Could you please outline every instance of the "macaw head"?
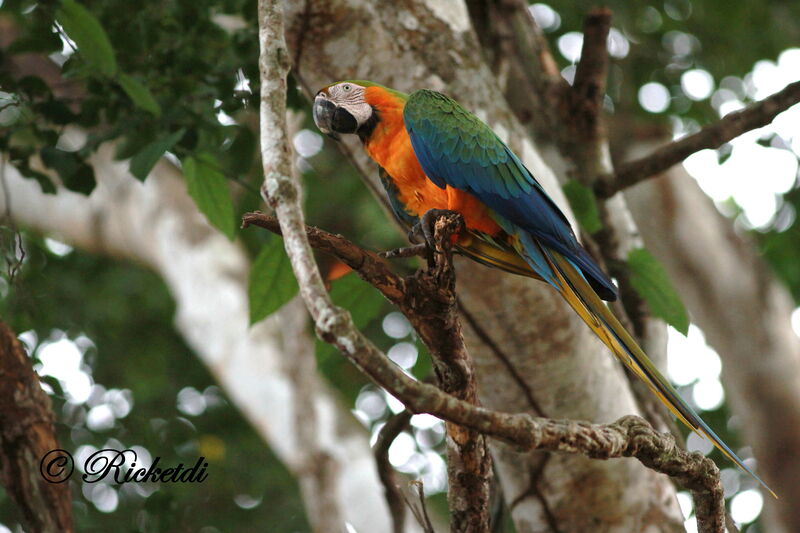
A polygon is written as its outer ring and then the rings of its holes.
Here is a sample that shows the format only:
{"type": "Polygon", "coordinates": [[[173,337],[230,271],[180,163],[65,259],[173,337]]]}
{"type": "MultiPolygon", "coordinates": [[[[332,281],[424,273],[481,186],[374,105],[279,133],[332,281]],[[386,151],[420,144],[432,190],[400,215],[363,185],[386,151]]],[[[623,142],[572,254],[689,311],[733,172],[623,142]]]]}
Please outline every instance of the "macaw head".
{"type": "Polygon", "coordinates": [[[320,131],[333,138],[338,140],[338,134],[353,134],[358,133],[360,128],[369,122],[375,112],[372,106],[366,100],[366,86],[354,81],[344,81],[325,87],[316,94],[313,106],[313,118],[320,131]]]}

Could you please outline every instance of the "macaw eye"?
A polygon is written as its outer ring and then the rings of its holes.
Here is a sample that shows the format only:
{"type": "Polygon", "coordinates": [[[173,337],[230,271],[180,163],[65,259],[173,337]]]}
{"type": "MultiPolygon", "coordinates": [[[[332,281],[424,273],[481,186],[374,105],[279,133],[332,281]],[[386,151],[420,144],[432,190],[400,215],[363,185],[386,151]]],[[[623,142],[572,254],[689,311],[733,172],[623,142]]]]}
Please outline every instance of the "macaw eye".
{"type": "Polygon", "coordinates": [[[344,91],[350,91],[351,89],[351,85],[347,84],[346,84],[342,87],[344,91]]]}

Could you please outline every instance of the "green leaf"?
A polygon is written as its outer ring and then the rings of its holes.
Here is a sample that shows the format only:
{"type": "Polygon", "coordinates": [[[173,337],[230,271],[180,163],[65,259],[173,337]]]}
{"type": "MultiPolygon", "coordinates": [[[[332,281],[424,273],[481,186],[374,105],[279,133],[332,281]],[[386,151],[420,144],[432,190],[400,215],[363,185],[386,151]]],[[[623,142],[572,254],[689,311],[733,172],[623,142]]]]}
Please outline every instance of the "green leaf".
{"type": "Polygon", "coordinates": [[[117,65],[113,49],[106,33],[96,17],[89,12],[86,8],[72,0],[63,0],[61,7],[56,14],[56,19],[70,38],[76,43],[78,50],[87,63],[96,71],[108,77],[113,77],[117,71],[117,65]]]}
{"type": "Polygon", "coordinates": [[[663,319],[677,330],[685,335],[688,333],[689,321],[688,313],[670,280],[665,269],[649,251],[642,248],[631,250],[627,262],[631,272],[631,284],[636,291],[647,303],[653,315],[663,319]]]}
{"type": "Polygon", "coordinates": [[[148,88],[136,79],[123,73],[118,76],[117,80],[122,88],[137,107],[149,112],[158,117],[161,113],[161,109],[159,105],[148,88]]]}
{"type": "Polygon", "coordinates": [[[18,171],[26,178],[33,179],[37,181],[43,193],[48,194],[55,194],[56,190],[55,186],[47,175],[38,171],[31,169],[27,160],[15,162],[14,164],[18,171]]]}
{"type": "Polygon", "coordinates": [[[87,195],[92,192],[96,184],[94,172],[91,166],[89,165],[74,152],[69,152],[50,146],[46,146],[41,149],[40,154],[42,161],[46,166],[55,170],[59,175],[65,187],[72,191],[87,195]]]}
{"type": "Polygon", "coordinates": [[[378,314],[385,303],[383,296],[369,284],[361,279],[354,273],[350,273],[333,282],[330,294],[333,301],[336,305],[350,311],[355,326],[360,329],[368,325],[378,314]]]}
{"type": "Polygon", "coordinates": [[[140,181],[144,181],[152,169],[165,152],[169,150],[183,137],[185,130],[180,130],[146,145],[137,153],[131,159],[129,167],[130,172],[140,181]]]}
{"type": "Polygon", "coordinates": [[[183,168],[189,194],[194,200],[201,212],[206,216],[210,223],[216,227],[232,240],[235,236],[236,228],[233,205],[228,184],[224,176],[219,170],[219,164],[210,154],[202,153],[194,157],[187,158],[183,163],[183,168]]]}
{"type": "Polygon", "coordinates": [[[575,180],[571,180],[563,186],[563,190],[576,217],[581,227],[591,235],[602,229],[603,225],[600,219],[595,196],[593,190],[575,180]]]}
{"type": "Polygon", "coordinates": [[[260,251],[251,268],[248,292],[251,325],[257,323],[277,310],[289,301],[298,291],[298,286],[292,270],[290,262],[285,252],[282,238],[272,237],[267,245],[260,251]]]}

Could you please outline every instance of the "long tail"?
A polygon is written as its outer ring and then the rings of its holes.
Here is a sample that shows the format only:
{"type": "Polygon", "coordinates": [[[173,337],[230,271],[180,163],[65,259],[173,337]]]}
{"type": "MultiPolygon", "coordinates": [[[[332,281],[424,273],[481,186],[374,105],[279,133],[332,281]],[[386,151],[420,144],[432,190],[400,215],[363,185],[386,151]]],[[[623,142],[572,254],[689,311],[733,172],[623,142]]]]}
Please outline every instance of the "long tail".
{"type": "Polygon", "coordinates": [[[697,433],[705,436],[729,459],[752,476],[777,499],[777,496],[762,479],[751,470],[714,432],[691,408],[656,368],[643,351],[593,290],[578,269],[566,258],[557,252],[541,247],[542,254],[552,270],[554,278],[551,282],[569,304],[612,352],[633,372],[642,379],[675,416],[697,433]]]}

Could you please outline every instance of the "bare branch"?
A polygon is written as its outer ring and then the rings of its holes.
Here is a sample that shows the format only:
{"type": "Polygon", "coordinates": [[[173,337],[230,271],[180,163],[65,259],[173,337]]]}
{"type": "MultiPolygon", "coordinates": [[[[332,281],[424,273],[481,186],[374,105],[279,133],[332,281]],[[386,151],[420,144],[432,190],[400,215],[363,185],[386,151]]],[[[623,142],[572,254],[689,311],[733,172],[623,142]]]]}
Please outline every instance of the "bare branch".
{"type": "MultiPolygon", "coordinates": [[[[635,457],[649,468],[668,475],[693,492],[701,532],[723,531],[720,525],[724,523],[724,507],[718,469],[711,459],[679,449],[671,435],[657,433],[646,421],[634,416],[623,417],[613,424],[603,425],[571,421],[561,421],[535,417],[523,413],[511,414],[497,412],[470,404],[427,384],[419,382],[408,376],[353,327],[348,314],[324,331],[322,339],[333,343],[371,379],[401,401],[411,413],[427,413],[528,450],[532,449],[580,453],[595,458],[635,457]]],[[[357,256],[366,258],[364,264],[367,270],[374,268],[372,261],[380,262],[376,255],[369,252],[354,253],[359,248],[345,239],[313,228],[307,228],[312,244],[324,244],[324,250],[343,260],[357,256]]],[[[251,223],[258,218],[262,227],[275,228],[274,219],[258,214],[248,214],[245,219],[251,223]]]]}
{"type": "Polygon", "coordinates": [[[690,155],[703,149],[715,149],[745,132],[767,125],[779,114],[800,101],[800,82],[794,82],[775,94],[740,111],[728,114],[717,122],[707,126],[696,133],[670,143],[639,159],[619,165],[614,175],[606,175],[597,180],[595,186],[596,194],[602,198],[608,198],[620,191],[658,174],[681,162],[690,155]]]}
{"type": "Polygon", "coordinates": [[[418,480],[410,482],[409,486],[415,488],[419,502],[419,508],[416,506],[403,494],[403,498],[425,533],[436,533],[433,527],[427,511],[425,500],[423,483],[418,480]]]}
{"type": "Polygon", "coordinates": [[[0,480],[11,498],[19,508],[26,527],[35,532],[73,532],[70,489],[66,477],[62,477],[61,467],[68,469],[69,463],[55,464],[53,469],[47,468],[51,461],[59,457],[57,451],[60,447],[56,438],[54,419],[50,402],[32,368],[30,359],[10,328],[0,321],[0,402],[0,480]]]}
{"type": "Polygon", "coordinates": [[[611,11],[607,8],[596,8],[587,15],[584,22],[583,42],[580,62],[578,63],[571,93],[573,119],[577,122],[574,128],[576,132],[587,138],[587,141],[597,143],[603,135],[601,130],[602,124],[601,111],[605,90],[609,62],[607,46],[607,40],[611,24],[611,11]]]}
{"type": "Polygon", "coordinates": [[[392,516],[394,533],[404,533],[405,511],[402,492],[398,488],[394,469],[388,459],[388,452],[391,445],[398,435],[406,429],[412,416],[409,411],[404,410],[389,419],[380,431],[373,449],[379,476],[384,487],[386,499],[392,516]]]}

